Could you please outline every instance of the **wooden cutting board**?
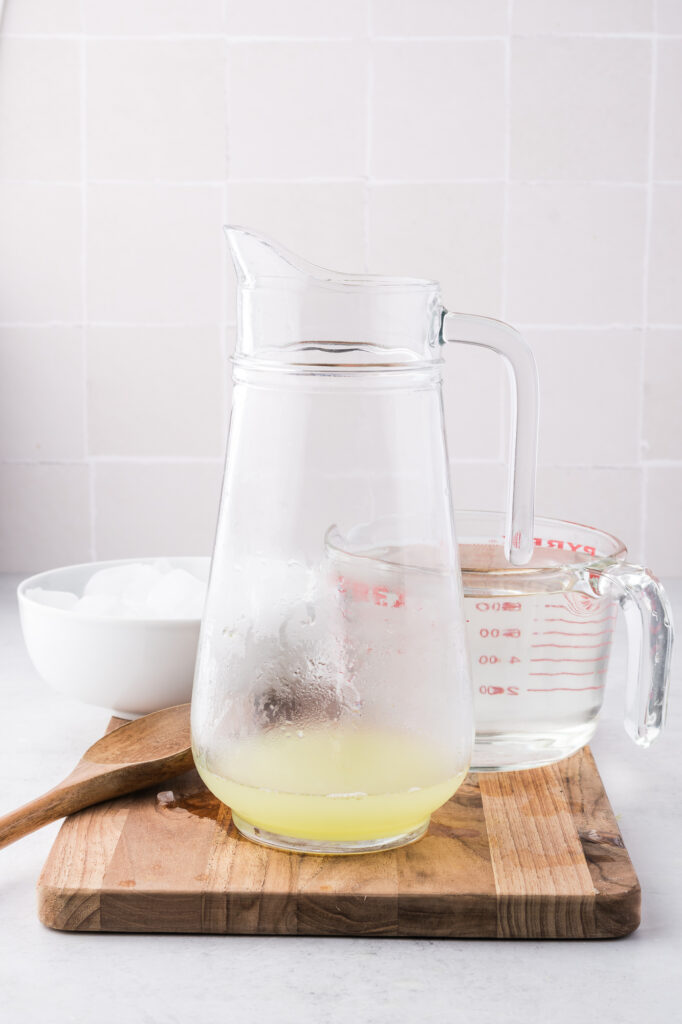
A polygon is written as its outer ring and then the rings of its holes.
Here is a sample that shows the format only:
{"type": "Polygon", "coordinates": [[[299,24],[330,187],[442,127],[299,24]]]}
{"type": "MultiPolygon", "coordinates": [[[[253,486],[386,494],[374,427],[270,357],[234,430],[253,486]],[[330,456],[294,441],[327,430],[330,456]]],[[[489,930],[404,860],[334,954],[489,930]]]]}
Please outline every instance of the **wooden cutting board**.
{"type": "Polygon", "coordinates": [[[322,857],[273,851],[241,838],[232,823],[230,812],[208,792],[195,771],[152,789],[80,812],[64,821],[38,882],[39,917],[47,926],[68,931],[371,936],[539,938],[603,938],[627,935],[640,924],[640,889],[590,750],[586,749],[553,766],[523,772],[469,775],[455,796],[434,815],[426,837],[397,851],[359,856],[322,857]]]}

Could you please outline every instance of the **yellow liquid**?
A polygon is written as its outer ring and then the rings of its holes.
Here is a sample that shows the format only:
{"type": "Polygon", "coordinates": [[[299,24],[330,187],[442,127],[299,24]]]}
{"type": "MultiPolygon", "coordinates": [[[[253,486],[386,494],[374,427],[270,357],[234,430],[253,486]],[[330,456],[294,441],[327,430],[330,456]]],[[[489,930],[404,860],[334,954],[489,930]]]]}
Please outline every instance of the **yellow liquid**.
{"type": "Polygon", "coordinates": [[[272,731],[231,743],[225,755],[211,753],[211,769],[197,757],[197,769],[206,786],[241,819],[257,828],[283,836],[312,840],[345,841],[375,840],[409,833],[427,822],[430,814],[450,798],[466,776],[466,768],[453,775],[453,756],[440,755],[426,743],[407,735],[320,729],[297,733],[272,731]]]}

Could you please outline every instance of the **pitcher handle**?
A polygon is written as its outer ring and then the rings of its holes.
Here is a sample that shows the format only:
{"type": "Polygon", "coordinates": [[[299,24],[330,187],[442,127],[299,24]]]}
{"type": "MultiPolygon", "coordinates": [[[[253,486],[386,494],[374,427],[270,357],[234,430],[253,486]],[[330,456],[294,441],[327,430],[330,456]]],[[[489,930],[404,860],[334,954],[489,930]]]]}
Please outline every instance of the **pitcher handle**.
{"type": "Polygon", "coordinates": [[[581,576],[594,593],[596,578],[606,581],[616,592],[625,617],[628,645],[626,687],[625,730],[638,746],[647,747],[655,740],[664,725],[666,717],[673,638],[672,612],[667,595],[659,580],[645,568],[627,563],[614,563],[605,567],[589,566],[581,576]]]}
{"type": "Polygon", "coordinates": [[[485,347],[498,353],[504,358],[510,377],[512,398],[507,510],[507,523],[505,535],[505,556],[512,565],[525,565],[530,559],[533,551],[534,539],[533,529],[538,425],[538,380],[536,363],[532,351],[518,331],[502,321],[477,315],[444,312],[441,333],[441,342],[458,342],[485,347]]]}

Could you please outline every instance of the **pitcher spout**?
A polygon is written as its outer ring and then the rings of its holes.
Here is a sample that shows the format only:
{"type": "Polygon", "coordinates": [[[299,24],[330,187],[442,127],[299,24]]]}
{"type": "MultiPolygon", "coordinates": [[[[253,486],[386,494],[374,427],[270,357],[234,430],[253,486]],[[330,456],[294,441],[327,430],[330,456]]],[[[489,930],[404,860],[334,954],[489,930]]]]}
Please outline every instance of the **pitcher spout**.
{"type": "Polygon", "coordinates": [[[238,280],[236,317],[238,328],[237,357],[256,357],[266,362],[326,365],[400,365],[439,361],[441,305],[437,283],[425,280],[343,273],[316,266],[269,239],[245,227],[228,224],[225,231],[238,280]]]}
{"type": "Polygon", "coordinates": [[[304,260],[273,241],[246,228],[236,225],[227,225],[224,229],[240,285],[253,285],[260,279],[313,279],[322,280],[336,277],[334,272],[324,270],[304,260]]]}

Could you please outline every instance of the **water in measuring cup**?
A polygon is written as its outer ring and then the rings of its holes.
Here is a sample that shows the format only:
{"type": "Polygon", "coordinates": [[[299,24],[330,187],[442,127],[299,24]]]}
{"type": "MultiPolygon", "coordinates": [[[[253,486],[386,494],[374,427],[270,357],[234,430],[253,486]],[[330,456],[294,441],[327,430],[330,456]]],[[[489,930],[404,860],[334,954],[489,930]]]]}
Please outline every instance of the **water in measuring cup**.
{"type": "MultiPolygon", "coordinates": [[[[472,767],[480,770],[542,764],[570,754],[588,742],[594,731],[602,702],[611,647],[616,626],[617,606],[612,599],[570,588],[572,575],[557,573],[554,588],[532,572],[517,571],[504,587],[499,586],[500,576],[491,577],[490,587],[486,585],[486,572],[506,567],[500,549],[489,552],[489,564],[483,564],[480,547],[463,545],[460,550],[464,574],[465,609],[473,675],[476,722],[476,743],[472,767]],[[474,566],[478,572],[467,574],[466,569],[474,566]]],[[[576,562],[574,552],[551,551],[551,563],[576,562]]]]}
{"type": "Polygon", "coordinates": [[[232,808],[236,824],[248,833],[251,825],[267,833],[313,841],[351,841],[372,840],[409,834],[428,824],[429,815],[453,795],[467,773],[452,776],[452,758],[449,752],[438,753],[434,746],[409,735],[372,730],[357,730],[347,727],[292,730],[276,728],[231,742],[222,754],[212,753],[210,766],[199,758],[196,766],[205,784],[220,800],[232,808]]]}

